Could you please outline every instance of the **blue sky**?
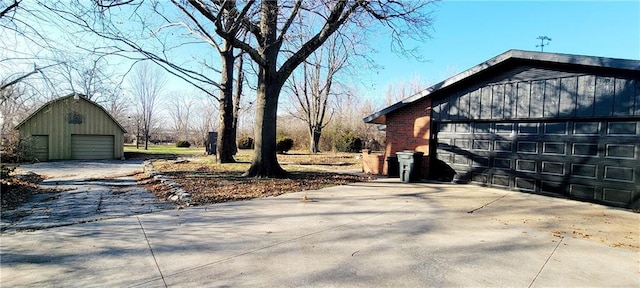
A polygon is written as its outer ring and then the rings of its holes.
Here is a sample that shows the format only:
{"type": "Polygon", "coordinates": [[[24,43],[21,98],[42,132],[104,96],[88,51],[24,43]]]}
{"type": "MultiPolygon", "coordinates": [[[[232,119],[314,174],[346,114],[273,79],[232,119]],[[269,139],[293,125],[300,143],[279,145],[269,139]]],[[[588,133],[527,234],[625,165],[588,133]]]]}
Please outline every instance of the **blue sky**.
{"type": "MultiPolygon", "coordinates": [[[[536,45],[540,42],[535,38],[544,35],[553,39],[544,51],[550,52],[633,59],[640,59],[640,0],[630,1],[506,1],[449,1],[445,0],[432,6],[433,12],[432,38],[424,43],[406,43],[409,47],[418,46],[425,62],[421,62],[394,54],[390,48],[389,31],[381,28],[378,34],[379,39],[371,39],[372,45],[379,53],[371,55],[383,69],[377,70],[368,69],[363,73],[344,75],[359,91],[362,96],[372,98],[380,102],[385,101],[385,91],[389,85],[418,78],[424,83],[424,89],[453,75],[461,72],[510,49],[517,49],[539,51],[536,45]]],[[[205,59],[215,65],[217,58],[208,45],[203,45],[203,49],[191,46],[175,53],[185,52],[183,56],[195,62],[205,59]]],[[[169,80],[168,91],[181,90],[196,91],[191,86],[173,77],[169,80]]],[[[357,67],[351,71],[366,70],[357,67]]]]}
{"type": "Polygon", "coordinates": [[[367,95],[379,99],[384,98],[384,90],[389,84],[411,78],[418,77],[428,84],[434,84],[480,63],[510,49],[539,51],[537,37],[542,35],[552,38],[551,44],[545,47],[545,52],[561,53],[632,59],[640,59],[640,1],[613,2],[609,1],[494,1],[443,1],[434,6],[432,39],[420,45],[422,54],[427,61],[419,62],[395,55],[388,49],[389,41],[381,38],[376,45],[380,53],[374,58],[385,68],[368,77],[371,81],[367,95]]]}

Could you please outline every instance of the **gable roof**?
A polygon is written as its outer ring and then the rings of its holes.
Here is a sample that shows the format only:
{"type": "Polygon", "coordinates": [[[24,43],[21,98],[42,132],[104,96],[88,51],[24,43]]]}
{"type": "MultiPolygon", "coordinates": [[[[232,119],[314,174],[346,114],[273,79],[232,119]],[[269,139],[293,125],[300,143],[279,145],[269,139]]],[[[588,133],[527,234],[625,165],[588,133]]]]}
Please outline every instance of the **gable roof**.
{"type": "Polygon", "coordinates": [[[65,96],[51,100],[42,105],[42,106],[32,113],[17,125],[16,125],[14,129],[17,130],[23,125],[36,115],[41,111],[45,109],[52,104],[61,101],[65,100],[65,99],[78,96],[80,100],[81,99],[99,108],[107,115],[108,115],[111,120],[125,133],[127,132],[125,128],[105,109],[100,105],[95,102],[88,99],[85,95],[78,93],[72,93],[65,96]]]}
{"type": "Polygon", "coordinates": [[[459,83],[473,76],[483,73],[500,64],[516,60],[527,62],[552,63],[558,64],[571,65],[577,67],[606,68],[610,69],[623,70],[640,71],[640,60],[621,59],[601,57],[578,55],[553,53],[516,50],[509,50],[503,53],[434,85],[426,89],[396,103],[368,116],[363,119],[365,123],[380,124],[386,124],[386,115],[426,97],[432,97],[433,94],[443,89],[459,83]]]}

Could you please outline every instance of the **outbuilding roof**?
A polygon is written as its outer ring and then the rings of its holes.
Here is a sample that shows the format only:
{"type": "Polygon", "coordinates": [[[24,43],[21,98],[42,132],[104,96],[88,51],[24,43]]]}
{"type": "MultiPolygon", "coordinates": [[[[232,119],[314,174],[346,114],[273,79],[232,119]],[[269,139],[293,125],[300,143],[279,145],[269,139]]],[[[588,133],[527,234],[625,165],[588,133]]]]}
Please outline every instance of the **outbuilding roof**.
{"type": "Polygon", "coordinates": [[[42,106],[32,113],[17,125],[14,129],[17,130],[23,125],[36,115],[41,111],[45,109],[52,104],[56,102],[62,101],[68,98],[73,97],[78,97],[83,100],[88,102],[98,107],[107,115],[108,115],[111,120],[125,133],[127,132],[125,128],[107,111],[100,105],[88,99],[85,95],[77,93],[72,93],[65,96],[51,100],[44,104],[42,106]]]}
{"type": "Polygon", "coordinates": [[[576,66],[577,67],[606,68],[610,69],[623,70],[640,71],[640,60],[621,59],[601,57],[578,55],[553,53],[516,50],[509,50],[456,75],[451,77],[428,88],[381,110],[368,116],[363,119],[365,123],[380,124],[386,124],[386,115],[397,110],[427,97],[432,97],[439,91],[456,84],[478,74],[484,73],[497,65],[516,60],[527,62],[542,62],[576,66]]]}

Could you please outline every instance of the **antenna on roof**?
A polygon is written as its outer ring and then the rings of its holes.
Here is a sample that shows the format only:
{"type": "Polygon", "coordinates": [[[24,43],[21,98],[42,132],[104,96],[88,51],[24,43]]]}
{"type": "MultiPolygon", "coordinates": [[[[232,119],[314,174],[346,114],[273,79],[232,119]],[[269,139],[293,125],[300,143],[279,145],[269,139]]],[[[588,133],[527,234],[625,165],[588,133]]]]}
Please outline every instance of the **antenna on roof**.
{"type": "Polygon", "coordinates": [[[548,45],[552,39],[546,36],[538,36],[540,37],[535,38],[540,40],[540,44],[538,45],[535,46],[541,48],[541,52],[544,52],[544,47],[548,45]],[[546,44],[545,42],[546,40],[546,44]]]}

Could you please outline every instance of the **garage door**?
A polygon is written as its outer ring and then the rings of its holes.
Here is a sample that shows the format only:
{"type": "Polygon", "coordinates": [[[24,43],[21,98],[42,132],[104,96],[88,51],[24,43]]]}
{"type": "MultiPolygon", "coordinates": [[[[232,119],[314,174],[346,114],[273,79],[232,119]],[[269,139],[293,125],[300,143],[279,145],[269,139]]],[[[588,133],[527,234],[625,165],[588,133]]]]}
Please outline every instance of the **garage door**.
{"type": "Polygon", "coordinates": [[[48,161],[49,151],[48,135],[32,135],[32,139],[33,143],[32,148],[32,152],[34,159],[41,162],[46,161],[48,161]]]}
{"type": "Polygon", "coordinates": [[[79,160],[106,159],[114,159],[114,136],[110,135],[72,135],[71,138],[72,159],[79,160]]]}
{"type": "Polygon", "coordinates": [[[455,179],[459,182],[473,182],[486,185],[524,191],[564,194],[574,197],[623,206],[629,206],[640,197],[640,120],[627,120],[576,121],[519,123],[509,122],[458,122],[438,123],[436,136],[437,158],[452,167],[456,172],[455,179]]]}

